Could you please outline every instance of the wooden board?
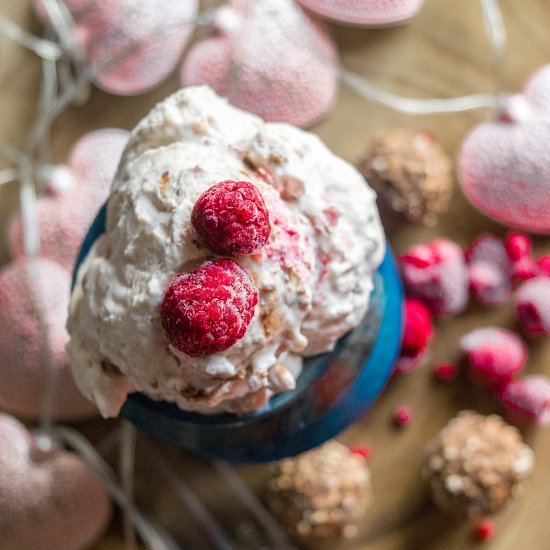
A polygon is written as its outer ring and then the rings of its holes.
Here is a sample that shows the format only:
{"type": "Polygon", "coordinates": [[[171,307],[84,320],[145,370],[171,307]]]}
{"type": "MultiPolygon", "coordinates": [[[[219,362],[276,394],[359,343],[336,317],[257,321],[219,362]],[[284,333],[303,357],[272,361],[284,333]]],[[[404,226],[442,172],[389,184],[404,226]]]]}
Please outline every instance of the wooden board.
{"type": "MultiPolygon", "coordinates": [[[[443,515],[430,503],[420,473],[424,444],[460,409],[470,407],[485,412],[499,411],[496,404],[466,383],[443,385],[433,382],[428,367],[393,382],[370,412],[341,437],[346,442],[366,441],[374,448],[371,464],[376,504],[367,514],[357,539],[331,548],[351,548],[362,550],[460,550],[477,547],[470,538],[470,528],[443,515]],[[406,430],[397,430],[391,426],[391,413],[398,404],[407,404],[413,407],[414,420],[406,430]]],[[[425,8],[415,20],[403,27],[381,30],[334,28],[344,64],[389,90],[416,97],[444,97],[492,91],[488,42],[483,30],[478,0],[426,0],[425,8]]],[[[399,127],[425,127],[437,133],[453,157],[466,131],[487,115],[481,111],[459,114],[416,117],[400,114],[362,99],[343,86],[333,113],[313,129],[335,152],[355,163],[371,137],[378,132],[399,127]]],[[[542,550],[550,547],[550,468],[546,463],[546,452],[550,453],[550,430],[542,428],[527,435],[538,460],[532,484],[523,499],[497,519],[498,536],[484,547],[491,550],[542,550]]],[[[518,90],[530,73],[550,59],[550,6],[546,0],[501,0],[509,40],[506,52],[505,81],[510,90],[518,90]]],[[[158,89],[142,97],[119,98],[94,90],[88,105],[67,111],[55,125],[53,154],[61,162],[74,140],[88,130],[108,126],[131,128],[152,105],[177,87],[176,77],[158,89]]],[[[19,145],[33,113],[39,68],[37,61],[3,41],[0,122],[0,134],[19,145]]],[[[444,235],[464,245],[481,231],[506,232],[470,208],[457,188],[449,213],[436,229],[407,229],[389,236],[398,253],[411,244],[444,235]]],[[[457,358],[457,339],[470,328],[487,325],[514,327],[512,311],[507,305],[490,309],[475,305],[458,318],[438,321],[432,361],[457,358]]],[[[176,467],[192,480],[219,517],[234,517],[234,503],[214,489],[211,471],[192,458],[178,458],[176,467]]],[[[0,188],[0,262],[7,262],[6,229],[8,214],[16,208],[16,185],[0,188]]],[[[550,374],[550,343],[546,340],[532,343],[528,372],[550,374]]],[[[26,2],[0,1],[1,12],[29,28],[40,30],[26,2]]],[[[184,512],[162,505],[158,493],[142,480],[139,493],[155,492],[150,501],[169,525],[188,524],[184,512]]],[[[239,469],[243,476],[256,488],[261,487],[265,469],[260,467],[239,469]]],[[[96,548],[110,550],[123,547],[115,528],[96,548]]],[[[538,252],[550,250],[549,238],[536,238],[538,252]]],[[[85,431],[91,434],[98,428],[88,424],[85,431]]],[[[197,540],[189,548],[207,547],[197,540]]]]}

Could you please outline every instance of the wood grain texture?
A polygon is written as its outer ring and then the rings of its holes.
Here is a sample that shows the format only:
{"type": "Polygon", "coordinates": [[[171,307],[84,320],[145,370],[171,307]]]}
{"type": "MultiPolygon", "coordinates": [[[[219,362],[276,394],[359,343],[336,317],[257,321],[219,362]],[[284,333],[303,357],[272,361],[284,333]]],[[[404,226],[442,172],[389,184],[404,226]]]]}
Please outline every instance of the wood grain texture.
{"type": "MultiPolygon", "coordinates": [[[[499,411],[497,404],[464,381],[452,385],[436,384],[427,367],[392,382],[370,412],[342,436],[343,442],[367,442],[374,448],[371,464],[376,504],[368,513],[355,540],[338,545],[330,544],[331,549],[384,550],[461,550],[479,547],[472,541],[470,526],[449,519],[430,503],[420,471],[425,443],[459,410],[470,407],[483,412],[499,411]],[[408,428],[399,431],[391,425],[391,414],[398,404],[412,405],[415,417],[408,428]]],[[[427,0],[424,10],[408,25],[393,29],[369,30],[334,27],[344,64],[387,89],[415,97],[446,97],[492,90],[488,42],[483,29],[478,0],[427,0]]],[[[355,163],[374,134],[397,127],[428,128],[438,135],[453,157],[468,129],[488,115],[482,111],[450,115],[416,116],[403,115],[363,100],[343,86],[333,113],[313,129],[336,153],[355,163]]],[[[489,550],[543,550],[550,547],[550,467],[546,463],[546,453],[550,453],[550,429],[542,428],[526,435],[536,451],[537,463],[533,481],[523,499],[497,518],[498,535],[483,547],[489,550]]],[[[547,0],[501,0],[509,40],[506,52],[505,85],[512,91],[520,89],[527,76],[550,59],[550,6],[547,0]]],[[[53,147],[56,160],[62,161],[74,140],[88,130],[108,126],[131,128],[157,101],[178,87],[174,76],[156,91],[139,97],[119,98],[94,90],[88,105],[68,110],[55,125],[53,147]]],[[[3,41],[0,122],[0,133],[20,145],[33,113],[40,67],[35,59],[3,41]]],[[[447,235],[464,245],[482,230],[504,235],[505,229],[489,221],[470,207],[457,188],[449,213],[435,229],[403,229],[388,236],[397,253],[416,243],[447,235]]],[[[457,340],[468,329],[489,325],[515,327],[510,305],[490,309],[475,305],[458,318],[438,321],[432,362],[457,358],[457,340]]],[[[239,511],[214,478],[211,470],[194,458],[171,454],[171,461],[192,483],[221,521],[229,525],[239,520],[239,511]]],[[[186,512],[167,501],[161,485],[145,477],[138,482],[138,494],[147,496],[149,505],[185,542],[185,548],[208,548],[207,542],[189,535],[192,525],[186,512]]],[[[9,215],[17,205],[15,184],[0,189],[0,264],[8,260],[5,229],[9,215]]],[[[550,374],[550,342],[544,340],[531,343],[528,372],[550,374]]],[[[1,12],[31,29],[39,30],[26,2],[0,0],[1,12]]],[[[240,472],[254,488],[261,490],[265,467],[240,468],[240,472]]],[[[102,550],[123,548],[116,529],[96,547],[102,550]]],[[[536,238],[537,252],[550,251],[550,238],[536,238]]],[[[85,426],[88,433],[95,431],[93,425],[85,426]]]]}

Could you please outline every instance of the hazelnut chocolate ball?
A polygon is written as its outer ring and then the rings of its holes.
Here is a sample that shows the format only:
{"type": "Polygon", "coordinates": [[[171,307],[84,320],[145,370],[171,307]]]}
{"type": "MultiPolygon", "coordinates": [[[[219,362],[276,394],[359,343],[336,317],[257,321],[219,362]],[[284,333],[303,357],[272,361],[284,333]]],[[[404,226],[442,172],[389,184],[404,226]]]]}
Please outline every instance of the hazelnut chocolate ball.
{"type": "Polygon", "coordinates": [[[471,411],[463,411],[450,421],[428,445],[425,468],[425,474],[429,482],[434,502],[443,509],[473,518],[496,513],[521,493],[533,467],[534,461],[533,451],[524,442],[518,430],[495,415],[483,416],[471,411]]]}
{"type": "Polygon", "coordinates": [[[377,192],[380,211],[383,218],[390,221],[405,220],[414,224],[436,225],[440,216],[447,211],[452,194],[453,184],[450,160],[440,144],[430,132],[399,129],[380,137],[373,142],[359,165],[359,169],[371,187],[377,192]]]}

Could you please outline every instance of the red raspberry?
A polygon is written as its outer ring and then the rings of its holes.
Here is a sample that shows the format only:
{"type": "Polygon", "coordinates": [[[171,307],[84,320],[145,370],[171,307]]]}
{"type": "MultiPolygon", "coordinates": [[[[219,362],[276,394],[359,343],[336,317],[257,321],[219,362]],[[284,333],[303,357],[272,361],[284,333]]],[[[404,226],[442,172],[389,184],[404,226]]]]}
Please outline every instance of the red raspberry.
{"type": "Polygon", "coordinates": [[[530,238],[526,235],[518,232],[514,232],[507,235],[505,243],[505,247],[510,261],[514,263],[531,256],[531,250],[532,246],[530,238]]]}
{"type": "Polygon", "coordinates": [[[499,396],[502,403],[506,408],[511,421],[521,426],[527,424],[544,424],[550,422],[550,381],[547,377],[540,375],[528,376],[521,380],[513,380],[503,387],[499,396]]]}
{"type": "Polygon", "coordinates": [[[527,359],[527,349],[522,339],[513,332],[503,329],[490,327],[473,330],[460,339],[460,347],[467,357],[469,361],[474,379],[482,384],[493,387],[499,387],[506,383],[523,368],[527,359]]]}
{"type": "Polygon", "coordinates": [[[394,413],[394,421],[398,426],[403,427],[410,423],[412,416],[412,410],[410,406],[405,405],[397,407],[394,413]]]}
{"type": "Polygon", "coordinates": [[[550,256],[541,256],[537,261],[537,268],[540,275],[550,277],[550,256]]]}
{"type": "Polygon", "coordinates": [[[366,445],[355,445],[357,446],[352,446],[348,447],[350,452],[351,453],[359,456],[365,460],[365,461],[369,460],[369,459],[371,455],[371,448],[366,445]]]}
{"type": "Polygon", "coordinates": [[[474,529],[473,534],[476,540],[483,542],[489,540],[493,538],[495,533],[495,526],[494,521],[488,518],[484,518],[478,522],[474,529]]]}
{"type": "Polygon", "coordinates": [[[405,255],[400,257],[401,270],[407,294],[411,297],[421,300],[430,310],[434,315],[451,315],[459,313],[465,309],[468,299],[468,277],[463,252],[457,244],[445,239],[439,239],[428,245],[413,246],[405,255]]]}
{"type": "Polygon", "coordinates": [[[414,299],[406,299],[405,303],[404,320],[404,329],[401,353],[394,367],[394,373],[399,374],[410,371],[420,364],[425,355],[426,350],[433,333],[433,329],[431,315],[429,311],[423,303],[414,299]]]}
{"type": "Polygon", "coordinates": [[[254,314],[254,310],[258,300],[258,292],[248,272],[233,260],[206,261],[193,271],[178,274],[172,280],[165,294],[161,307],[161,319],[165,334],[172,345],[180,351],[192,357],[202,357],[223,351],[231,347],[238,340],[243,337],[254,314]]]}
{"type": "Polygon", "coordinates": [[[510,296],[512,288],[511,280],[512,270],[512,265],[502,241],[492,235],[482,235],[474,241],[465,254],[468,266],[470,290],[482,304],[496,304],[504,302],[510,296]]]}
{"type": "Polygon", "coordinates": [[[447,382],[450,381],[455,380],[458,374],[457,366],[454,363],[447,362],[441,363],[434,366],[433,371],[434,376],[439,380],[447,382]]]}
{"type": "Polygon", "coordinates": [[[193,208],[191,220],[199,241],[210,250],[219,255],[231,256],[252,254],[264,246],[268,241],[271,229],[268,212],[263,198],[256,186],[251,183],[242,181],[225,181],[216,184],[205,191],[198,199],[193,208]]]}
{"type": "Polygon", "coordinates": [[[524,330],[531,335],[545,335],[550,334],[550,277],[538,277],[533,279],[526,281],[518,288],[515,294],[516,314],[524,330]]]}

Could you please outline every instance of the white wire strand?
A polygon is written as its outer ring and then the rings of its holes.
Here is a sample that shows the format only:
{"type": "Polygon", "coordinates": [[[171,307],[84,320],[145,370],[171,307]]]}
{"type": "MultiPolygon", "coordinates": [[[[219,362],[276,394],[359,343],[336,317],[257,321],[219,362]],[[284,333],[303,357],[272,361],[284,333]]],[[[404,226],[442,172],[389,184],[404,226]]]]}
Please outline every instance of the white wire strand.
{"type": "Polygon", "coordinates": [[[65,427],[56,427],[53,432],[55,437],[79,454],[101,478],[113,500],[130,518],[141,538],[149,550],[178,550],[179,546],[164,530],[150,522],[135,506],[125,491],[118,482],[112,469],[98,454],[94,448],[80,433],[73,429],[65,427]]]}
{"type": "Polygon", "coordinates": [[[63,50],[54,42],[37,37],[27,32],[12,21],[4,16],[0,16],[0,32],[25,48],[30,50],[43,59],[58,60],[63,54],[63,50]]]}
{"type": "Polygon", "coordinates": [[[360,95],[365,98],[388,107],[394,110],[413,115],[439,114],[466,111],[482,108],[491,108],[495,109],[499,106],[497,96],[490,94],[475,94],[452,98],[417,99],[391,93],[376,86],[360,75],[342,67],[340,73],[341,79],[350,87],[360,95]]]}

